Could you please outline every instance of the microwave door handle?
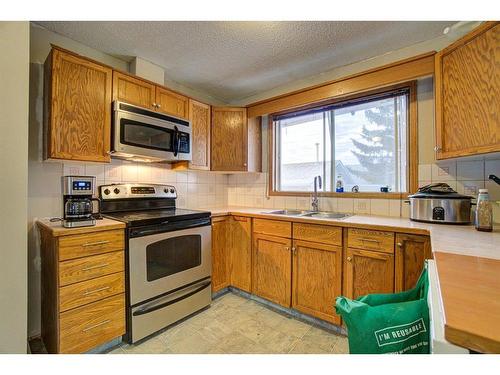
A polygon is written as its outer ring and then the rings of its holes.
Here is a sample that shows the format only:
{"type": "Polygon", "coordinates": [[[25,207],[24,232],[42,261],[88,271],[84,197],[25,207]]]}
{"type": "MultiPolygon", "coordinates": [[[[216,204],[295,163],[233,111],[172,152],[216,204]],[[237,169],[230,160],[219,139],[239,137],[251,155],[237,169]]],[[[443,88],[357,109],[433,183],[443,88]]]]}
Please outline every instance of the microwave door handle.
{"type": "Polygon", "coordinates": [[[174,156],[175,158],[178,154],[179,146],[179,131],[176,125],[174,128],[173,144],[173,148],[174,156]]]}

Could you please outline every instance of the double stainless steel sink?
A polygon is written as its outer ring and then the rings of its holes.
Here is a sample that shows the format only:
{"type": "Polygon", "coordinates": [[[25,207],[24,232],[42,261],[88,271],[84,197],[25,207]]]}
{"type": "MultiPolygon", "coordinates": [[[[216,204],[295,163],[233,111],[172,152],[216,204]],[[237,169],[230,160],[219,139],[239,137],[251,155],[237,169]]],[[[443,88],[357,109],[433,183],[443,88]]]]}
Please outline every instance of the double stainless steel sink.
{"type": "Polygon", "coordinates": [[[344,213],[333,212],[323,211],[297,210],[288,210],[280,210],[265,212],[269,214],[289,216],[304,217],[322,218],[329,219],[342,219],[351,216],[350,214],[344,213]]]}

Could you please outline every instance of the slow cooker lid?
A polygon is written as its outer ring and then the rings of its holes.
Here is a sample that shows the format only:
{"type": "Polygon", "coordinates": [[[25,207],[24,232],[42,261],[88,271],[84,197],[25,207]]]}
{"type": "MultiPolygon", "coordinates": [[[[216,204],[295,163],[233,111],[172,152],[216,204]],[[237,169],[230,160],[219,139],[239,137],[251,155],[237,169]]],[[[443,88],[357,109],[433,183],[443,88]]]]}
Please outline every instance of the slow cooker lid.
{"type": "Polygon", "coordinates": [[[409,198],[432,199],[472,199],[472,197],[460,194],[451,188],[448,184],[444,183],[434,183],[422,187],[418,189],[417,193],[409,196],[409,198]]]}

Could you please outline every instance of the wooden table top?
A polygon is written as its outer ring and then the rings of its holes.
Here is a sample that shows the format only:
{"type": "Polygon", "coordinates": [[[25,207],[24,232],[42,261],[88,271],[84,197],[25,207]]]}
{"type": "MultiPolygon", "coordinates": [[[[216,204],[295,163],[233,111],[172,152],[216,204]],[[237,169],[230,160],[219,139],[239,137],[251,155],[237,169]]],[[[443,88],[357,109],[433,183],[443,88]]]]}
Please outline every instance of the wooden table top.
{"type": "MultiPolygon", "coordinates": [[[[448,253],[436,252],[434,256],[436,263],[445,317],[445,338],[451,343],[483,353],[500,353],[500,260],[448,253]]],[[[500,252],[500,242],[498,249],[500,252]]]]}

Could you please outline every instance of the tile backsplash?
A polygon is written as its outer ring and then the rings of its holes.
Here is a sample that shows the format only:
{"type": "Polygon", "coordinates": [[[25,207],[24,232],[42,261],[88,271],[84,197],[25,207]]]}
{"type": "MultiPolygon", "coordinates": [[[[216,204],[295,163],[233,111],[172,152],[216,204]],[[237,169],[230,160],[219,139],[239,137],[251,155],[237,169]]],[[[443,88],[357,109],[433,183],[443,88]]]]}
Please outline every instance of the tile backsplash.
{"type": "MultiPolygon", "coordinates": [[[[445,161],[432,164],[419,164],[419,187],[430,183],[443,182],[448,184],[459,193],[476,197],[479,189],[485,188],[489,189],[490,198],[493,202],[495,222],[500,222],[500,186],[487,179],[490,174],[500,175],[500,159],[493,159],[489,160],[481,160],[445,161]]],[[[233,174],[228,177],[227,202],[229,206],[243,206],[269,208],[310,209],[310,197],[278,196],[267,197],[266,192],[267,173],[250,173],[248,174],[233,174]]],[[[381,199],[336,198],[320,198],[320,210],[399,217],[409,217],[409,205],[402,200],[381,199]]]]}
{"type": "Polygon", "coordinates": [[[98,185],[117,183],[158,183],[171,184],[176,187],[178,195],[177,206],[184,208],[197,208],[222,207],[227,205],[227,187],[228,175],[205,171],[173,171],[168,164],[148,164],[132,162],[117,159],[113,159],[110,164],[105,165],[90,163],[64,162],[62,175],[86,175],[95,176],[98,185]]]}

